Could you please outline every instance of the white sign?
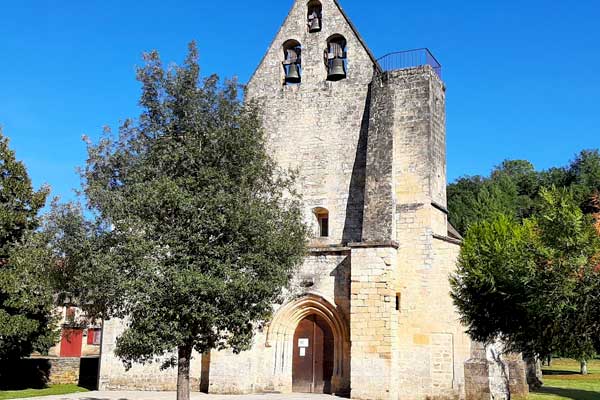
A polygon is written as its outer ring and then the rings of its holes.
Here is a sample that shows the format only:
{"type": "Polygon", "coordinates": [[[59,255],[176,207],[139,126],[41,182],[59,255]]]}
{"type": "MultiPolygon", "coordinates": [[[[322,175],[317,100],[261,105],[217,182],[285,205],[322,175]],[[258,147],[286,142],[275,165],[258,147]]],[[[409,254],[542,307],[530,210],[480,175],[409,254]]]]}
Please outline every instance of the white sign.
{"type": "Polygon", "coordinates": [[[305,357],[306,353],[306,348],[304,347],[302,347],[298,350],[300,350],[300,354],[299,352],[300,357],[305,357]]]}
{"type": "Polygon", "coordinates": [[[306,348],[309,347],[309,339],[307,338],[302,338],[298,339],[298,347],[302,348],[306,348]]]}

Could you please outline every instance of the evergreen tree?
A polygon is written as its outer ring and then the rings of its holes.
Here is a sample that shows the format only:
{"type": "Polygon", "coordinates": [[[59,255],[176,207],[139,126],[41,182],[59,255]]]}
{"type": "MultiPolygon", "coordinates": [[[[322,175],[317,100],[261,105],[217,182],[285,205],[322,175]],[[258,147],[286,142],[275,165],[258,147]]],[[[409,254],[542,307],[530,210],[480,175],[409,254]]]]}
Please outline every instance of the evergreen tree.
{"type": "Polygon", "coordinates": [[[192,43],[184,65],[165,72],[155,51],[145,55],[146,65],[137,72],[142,86],[141,104],[143,111],[138,121],[125,121],[117,138],[108,132],[98,144],[89,144],[89,158],[83,174],[89,205],[100,216],[91,265],[84,280],[93,290],[87,291],[85,304],[102,305],[99,316],[126,318],[127,330],[117,339],[116,354],[129,366],[135,362],[145,363],[160,359],[163,367],[178,366],[178,400],[189,399],[189,372],[192,350],[202,353],[215,349],[232,348],[236,353],[249,347],[254,331],[269,318],[273,303],[280,300],[296,266],[300,264],[305,254],[307,233],[292,175],[278,168],[266,152],[265,137],[256,108],[240,102],[235,81],[221,86],[214,75],[200,83],[196,47],[192,43]]]}
{"type": "Polygon", "coordinates": [[[38,213],[44,205],[48,192],[47,187],[35,192],[23,162],[18,161],[10,148],[8,139],[0,131],[0,360],[12,359],[30,355],[33,351],[46,352],[57,338],[53,326],[53,292],[48,277],[49,250],[40,235],[35,231],[39,224],[38,213]]]}
{"type": "Polygon", "coordinates": [[[541,189],[538,214],[522,221],[500,214],[470,225],[460,253],[457,273],[451,279],[452,295],[470,335],[475,340],[487,342],[500,337],[511,351],[523,352],[528,356],[544,357],[555,352],[567,354],[584,361],[599,350],[600,322],[598,310],[600,299],[600,238],[591,217],[584,215],[572,192],[566,189],[541,189]]]}

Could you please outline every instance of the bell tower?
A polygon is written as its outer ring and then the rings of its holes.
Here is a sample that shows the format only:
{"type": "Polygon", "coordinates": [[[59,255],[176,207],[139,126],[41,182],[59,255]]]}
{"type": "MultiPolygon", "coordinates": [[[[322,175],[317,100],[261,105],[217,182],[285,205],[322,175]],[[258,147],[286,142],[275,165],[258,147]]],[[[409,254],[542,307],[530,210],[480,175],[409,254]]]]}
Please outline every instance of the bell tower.
{"type": "MultiPolygon", "coordinates": [[[[314,228],[309,253],[300,272],[312,284],[324,278],[312,275],[317,269],[338,280],[325,287],[311,286],[301,290],[322,295],[335,306],[349,332],[350,343],[343,343],[334,381],[339,393],[350,392],[353,399],[416,399],[459,395],[462,383],[462,361],[468,357],[470,344],[460,325],[449,295],[448,275],[455,269],[459,240],[448,237],[446,188],[445,86],[441,79],[440,65],[427,49],[398,53],[377,61],[336,0],[297,0],[247,87],[247,97],[260,105],[269,148],[279,165],[297,169],[306,222],[314,228]]],[[[277,352],[274,359],[286,356],[277,352]]]]}

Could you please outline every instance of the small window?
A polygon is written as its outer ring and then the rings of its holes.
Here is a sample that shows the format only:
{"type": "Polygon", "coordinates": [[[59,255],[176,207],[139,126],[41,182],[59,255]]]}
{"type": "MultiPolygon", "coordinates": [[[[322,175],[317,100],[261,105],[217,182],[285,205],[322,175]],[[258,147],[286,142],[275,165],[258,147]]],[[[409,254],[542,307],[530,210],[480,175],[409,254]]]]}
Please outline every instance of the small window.
{"type": "Polygon", "coordinates": [[[300,43],[294,40],[289,40],[284,43],[283,48],[284,56],[283,67],[285,75],[285,84],[299,84],[301,81],[302,68],[301,65],[301,48],[300,43]]]}
{"type": "Polygon", "coordinates": [[[401,307],[401,295],[400,293],[396,293],[396,311],[400,311],[401,307]]]}
{"type": "Polygon", "coordinates": [[[320,236],[323,237],[328,237],[329,235],[329,219],[327,215],[323,215],[319,217],[320,236]]]}
{"type": "Polygon", "coordinates": [[[92,345],[100,345],[101,343],[101,337],[102,333],[101,329],[95,328],[89,328],[87,334],[87,344],[92,345]]]}
{"type": "Polygon", "coordinates": [[[319,232],[318,233],[320,237],[329,237],[329,211],[323,208],[318,208],[314,210],[317,219],[319,232]]]}
{"type": "Polygon", "coordinates": [[[327,48],[324,53],[324,59],[327,70],[327,81],[338,81],[346,78],[347,74],[347,44],[346,40],[343,36],[336,34],[329,38],[327,42],[327,48]]]}
{"type": "Polygon", "coordinates": [[[311,0],[308,4],[308,29],[310,33],[313,33],[321,31],[322,25],[322,6],[320,2],[316,0],[311,0]]]}

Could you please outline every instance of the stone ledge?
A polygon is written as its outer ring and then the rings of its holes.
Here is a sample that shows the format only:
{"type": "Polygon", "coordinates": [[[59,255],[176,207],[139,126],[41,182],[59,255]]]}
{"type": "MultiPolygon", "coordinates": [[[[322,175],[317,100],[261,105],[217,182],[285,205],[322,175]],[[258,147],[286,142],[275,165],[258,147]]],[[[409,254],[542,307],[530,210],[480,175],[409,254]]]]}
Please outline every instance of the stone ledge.
{"type": "Polygon", "coordinates": [[[362,242],[350,243],[347,245],[351,248],[390,248],[398,249],[399,247],[399,243],[394,241],[389,240],[391,241],[368,241],[362,242]]]}
{"type": "Polygon", "coordinates": [[[446,236],[435,234],[433,234],[433,238],[443,241],[453,244],[460,245],[462,244],[462,241],[457,239],[456,239],[446,236]]]}
{"type": "Polygon", "coordinates": [[[447,208],[440,204],[436,202],[431,202],[431,205],[435,208],[444,213],[447,215],[449,214],[449,212],[447,208]]]}
{"type": "Polygon", "coordinates": [[[315,246],[309,247],[309,253],[313,254],[332,253],[337,253],[335,254],[341,253],[348,252],[352,249],[350,247],[339,245],[326,245],[324,246],[315,246]]]}

